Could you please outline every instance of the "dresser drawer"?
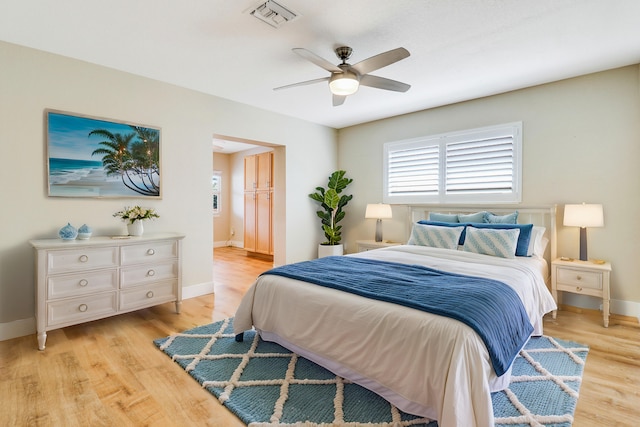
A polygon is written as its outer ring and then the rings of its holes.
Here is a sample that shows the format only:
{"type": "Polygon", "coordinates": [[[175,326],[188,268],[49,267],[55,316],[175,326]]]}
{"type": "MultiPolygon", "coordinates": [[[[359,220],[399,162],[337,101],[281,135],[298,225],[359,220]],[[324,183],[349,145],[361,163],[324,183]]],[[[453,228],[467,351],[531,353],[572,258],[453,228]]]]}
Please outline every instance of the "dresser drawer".
{"type": "Polygon", "coordinates": [[[117,313],[117,292],[109,292],[107,293],[97,294],[64,300],[51,301],[47,303],[47,327],[58,327],[68,324],[74,324],[109,316],[117,313]]]}
{"type": "Polygon", "coordinates": [[[168,281],[135,287],[120,291],[120,310],[131,310],[155,305],[176,300],[176,289],[177,281],[168,281]]]}
{"type": "Polygon", "coordinates": [[[121,265],[128,265],[146,262],[151,262],[164,260],[178,257],[178,245],[176,241],[167,241],[155,242],[151,241],[143,244],[124,246],[121,249],[121,265]]]}
{"type": "Polygon", "coordinates": [[[83,295],[106,291],[117,291],[117,269],[107,270],[90,271],[69,275],[50,275],[47,279],[47,299],[56,299],[66,297],[83,295]]]}
{"type": "Polygon", "coordinates": [[[47,273],[51,274],[74,271],[101,268],[114,267],[118,266],[118,247],[105,247],[103,248],[82,248],[65,250],[47,251],[47,273]]]}
{"type": "Polygon", "coordinates": [[[158,263],[122,268],[121,273],[120,287],[123,288],[167,280],[177,279],[178,275],[178,261],[167,261],[169,262],[158,263]]]}

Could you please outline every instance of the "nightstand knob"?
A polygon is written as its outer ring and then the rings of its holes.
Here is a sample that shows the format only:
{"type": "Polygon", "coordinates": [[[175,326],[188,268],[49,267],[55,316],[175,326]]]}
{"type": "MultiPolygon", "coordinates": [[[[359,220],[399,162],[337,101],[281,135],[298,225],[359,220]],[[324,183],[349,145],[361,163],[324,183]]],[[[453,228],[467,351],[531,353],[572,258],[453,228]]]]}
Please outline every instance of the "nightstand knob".
{"type": "Polygon", "coordinates": [[[576,287],[576,291],[580,292],[584,289],[582,287],[576,287]]]}
{"type": "Polygon", "coordinates": [[[583,278],[579,275],[577,275],[576,279],[579,280],[581,280],[583,278]]]}
{"type": "Polygon", "coordinates": [[[79,257],[79,261],[84,263],[88,261],[88,256],[86,255],[82,255],[79,257]]]}
{"type": "Polygon", "coordinates": [[[154,249],[148,249],[147,254],[150,255],[154,255],[155,253],[154,249]]]}
{"type": "Polygon", "coordinates": [[[86,312],[88,310],[88,306],[85,304],[81,304],[78,308],[80,312],[86,312]]]}
{"type": "Polygon", "coordinates": [[[148,271],[147,276],[153,276],[155,275],[155,271],[152,269],[148,271]]]}
{"type": "Polygon", "coordinates": [[[146,298],[151,298],[155,295],[154,294],[152,291],[148,291],[150,292],[147,292],[146,296],[148,297],[146,298]]]}
{"type": "Polygon", "coordinates": [[[79,281],[79,286],[84,287],[86,287],[88,284],[88,280],[84,279],[83,279],[79,281]]]}

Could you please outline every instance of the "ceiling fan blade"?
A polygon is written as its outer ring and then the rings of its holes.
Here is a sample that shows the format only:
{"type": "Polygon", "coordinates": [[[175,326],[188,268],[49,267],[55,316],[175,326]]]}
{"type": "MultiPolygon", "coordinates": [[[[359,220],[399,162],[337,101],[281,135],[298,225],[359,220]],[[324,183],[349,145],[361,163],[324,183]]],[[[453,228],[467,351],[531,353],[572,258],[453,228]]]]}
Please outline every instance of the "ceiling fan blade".
{"type": "Polygon", "coordinates": [[[340,68],[321,57],[303,48],[294,48],[293,51],[304,58],[324,69],[331,72],[343,72],[340,68]]]}
{"type": "Polygon", "coordinates": [[[408,91],[411,86],[407,84],[397,81],[385,78],[367,74],[362,76],[360,80],[360,85],[362,85],[380,89],[395,91],[400,92],[404,92],[408,91]]]}
{"type": "Polygon", "coordinates": [[[320,78],[307,81],[300,82],[279,87],[274,88],[273,90],[280,90],[295,87],[308,85],[316,83],[328,81],[331,77],[323,77],[325,78],[320,78]]]}
{"type": "Polygon", "coordinates": [[[410,56],[410,54],[406,49],[401,47],[374,56],[359,62],[352,66],[351,68],[355,70],[362,75],[366,74],[394,63],[410,56]]]}
{"type": "Polygon", "coordinates": [[[342,105],[345,101],[346,100],[346,96],[338,95],[333,94],[333,107],[342,105]]]}

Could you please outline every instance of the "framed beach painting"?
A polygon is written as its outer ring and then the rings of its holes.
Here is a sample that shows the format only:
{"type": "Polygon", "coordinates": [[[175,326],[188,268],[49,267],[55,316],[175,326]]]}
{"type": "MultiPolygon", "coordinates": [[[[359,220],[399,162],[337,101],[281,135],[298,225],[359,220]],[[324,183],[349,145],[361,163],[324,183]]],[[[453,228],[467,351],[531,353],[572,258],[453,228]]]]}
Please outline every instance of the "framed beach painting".
{"type": "Polygon", "coordinates": [[[52,110],[45,110],[48,178],[48,195],[54,197],[78,197],[111,198],[142,197],[161,198],[161,182],[160,155],[161,133],[159,128],[100,118],[96,118],[52,110]]]}

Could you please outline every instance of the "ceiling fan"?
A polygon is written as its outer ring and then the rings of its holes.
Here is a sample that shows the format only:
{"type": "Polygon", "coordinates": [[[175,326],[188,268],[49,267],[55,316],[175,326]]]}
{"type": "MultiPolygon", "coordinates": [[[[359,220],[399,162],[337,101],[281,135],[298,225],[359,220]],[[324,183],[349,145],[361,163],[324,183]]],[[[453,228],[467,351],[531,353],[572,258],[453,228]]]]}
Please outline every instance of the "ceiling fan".
{"type": "Polygon", "coordinates": [[[406,92],[411,86],[401,82],[369,74],[369,73],[411,56],[409,52],[401,47],[371,57],[352,65],[346,62],[353,52],[351,47],[342,46],[335,49],[335,53],[342,63],[335,65],[315,54],[303,48],[294,48],[292,51],[331,73],[330,76],[278,87],[273,90],[278,90],[328,81],[333,97],[333,106],[338,106],[343,104],[347,96],[355,93],[360,85],[399,92],[406,92]]]}

